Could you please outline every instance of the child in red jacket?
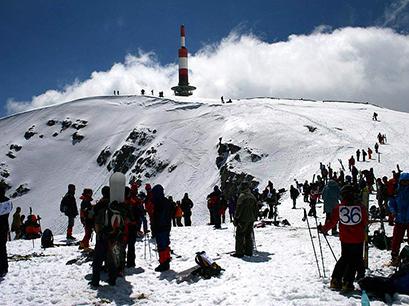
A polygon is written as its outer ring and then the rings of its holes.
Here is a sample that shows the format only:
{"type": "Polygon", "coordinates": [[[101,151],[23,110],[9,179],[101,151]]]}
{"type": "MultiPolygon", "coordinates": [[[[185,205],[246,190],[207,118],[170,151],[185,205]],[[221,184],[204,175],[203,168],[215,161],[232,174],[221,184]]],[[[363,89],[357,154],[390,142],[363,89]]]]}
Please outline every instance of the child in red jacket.
{"type": "Polygon", "coordinates": [[[325,234],[339,222],[339,235],[341,243],[341,256],[335,266],[332,274],[330,287],[336,290],[340,290],[346,292],[354,290],[353,282],[355,278],[355,274],[358,273],[358,279],[364,277],[365,271],[363,257],[363,248],[365,237],[365,230],[368,220],[366,208],[362,204],[355,201],[354,191],[354,187],[350,185],[346,185],[341,190],[341,203],[334,208],[329,222],[324,225],[319,225],[318,229],[325,234]]]}

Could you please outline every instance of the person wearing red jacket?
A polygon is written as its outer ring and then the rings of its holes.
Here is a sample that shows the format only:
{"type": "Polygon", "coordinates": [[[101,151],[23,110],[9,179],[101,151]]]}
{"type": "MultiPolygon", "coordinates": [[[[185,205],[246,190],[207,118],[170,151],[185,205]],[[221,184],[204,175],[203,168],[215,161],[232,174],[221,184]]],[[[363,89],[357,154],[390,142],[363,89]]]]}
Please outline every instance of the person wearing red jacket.
{"type": "Polygon", "coordinates": [[[355,201],[355,191],[353,185],[345,185],[341,190],[341,203],[334,207],[330,220],[324,225],[319,225],[318,230],[325,234],[339,222],[339,235],[341,243],[341,255],[334,268],[331,279],[330,287],[336,290],[347,292],[355,289],[353,283],[355,275],[358,271],[358,279],[364,277],[365,271],[363,257],[363,248],[365,237],[365,228],[368,222],[368,218],[366,209],[362,204],[355,201]]]}

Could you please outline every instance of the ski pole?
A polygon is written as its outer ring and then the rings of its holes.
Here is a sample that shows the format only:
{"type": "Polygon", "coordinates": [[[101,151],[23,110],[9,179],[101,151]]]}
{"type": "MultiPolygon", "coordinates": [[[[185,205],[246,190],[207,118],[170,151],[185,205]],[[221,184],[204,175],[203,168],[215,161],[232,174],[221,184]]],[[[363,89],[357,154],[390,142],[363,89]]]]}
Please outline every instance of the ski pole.
{"type": "Polygon", "coordinates": [[[146,234],[144,237],[144,258],[146,261],[146,245],[147,242],[146,238],[146,234]]]}
{"type": "Polygon", "coordinates": [[[327,235],[323,234],[324,237],[333,256],[336,262],[338,261],[338,260],[335,255],[331,246],[327,238],[327,235]]]}
{"type": "Polygon", "coordinates": [[[253,250],[257,252],[257,249],[255,237],[254,229],[252,229],[252,236],[253,246],[253,250]]]}
{"type": "Polygon", "coordinates": [[[151,243],[149,237],[149,233],[148,236],[148,247],[149,251],[150,261],[152,259],[151,248],[151,243]]]}
{"type": "Polygon", "coordinates": [[[308,219],[306,210],[304,207],[304,216],[303,221],[306,221],[309,232],[310,237],[313,249],[316,262],[319,275],[320,279],[321,278],[321,274],[318,260],[315,247],[313,240],[313,239],[312,235],[311,230],[308,219]]]}
{"type": "Polygon", "coordinates": [[[314,217],[317,230],[318,239],[320,251],[322,263],[323,271],[323,277],[326,278],[325,271],[324,261],[323,256],[322,247],[320,237],[320,233],[318,229],[317,217],[315,213],[314,217]]]}

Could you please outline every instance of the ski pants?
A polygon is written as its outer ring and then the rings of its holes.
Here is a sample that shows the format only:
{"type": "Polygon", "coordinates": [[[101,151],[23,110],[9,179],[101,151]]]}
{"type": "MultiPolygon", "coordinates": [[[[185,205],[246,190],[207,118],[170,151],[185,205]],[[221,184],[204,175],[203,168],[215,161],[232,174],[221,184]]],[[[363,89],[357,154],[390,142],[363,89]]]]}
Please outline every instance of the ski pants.
{"type": "Polygon", "coordinates": [[[251,256],[253,251],[253,236],[252,238],[253,230],[253,222],[241,222],[237,224],[236,231],[235,252],[236,254],[241,255],[246,255],[251,256]]]}
{"type": "Polygon", "coordinates": [[[108,269],[109,281],[110,284],[114,284],[117,276],[117,272],[114,266],[110,262],[106,260],[107,258],[109,243],[108,239],[99,235],[97,235],[93,261],[92,268],[92,284],[99,284],[100,278],[100,273],[102,269],[102,265],[105,260],[107,268],[108,269]]]}
{"type": "Polygon", "coordinates": [[[185,213],[184,211],[184,225],[187,226],[191,226],[191,212],[186,211],[185,213]]]}
{"type": "Polygon", "coordinates": [[[93,226],[89,224],[84,223],[84,236],[81,242],[81,243],[84,248],[88,248],[92,233],[93,229],[93,226]]]}
{"type": "Polygon", "coordinates": [[[342,280],[344,284],[352,285],[355,278],[355,274],[358,273],[357,279],[364,277],[365,271],[364,263],[363,258],[363,242],[355,244],[345,243],[341,242],[341,256],[337,262],[335,266],[332,274],[332,278],[340,281],[342,280]]]}
{"type": "Polygon", "coordinates": [[[391,250],[392,257],[396,257],[399,255],[401,243],[402,243],[406,231],[409,235],[409,224],[403,224],[395,223],[393,231],[392,243],[391,250]]]}
{"type": "MultiPolygon", "coordinates": [[[[330,222],[331,218],[331,213],[326,213],[326,217],[325,224],[329,222],[330,222]]],[[[334,234],[337,230],[337,225],[335,225],[332,229],[332,233],[334,234]]]]}
{"type": "Polygon", "coordinates": [[[170,260],[171,256],[170,255],[170,246],[169,248],[170,242],[170,234],[169,230],[164,232],[158,232],[155,237],[156,239],[157,247],[159,255],[159,260],[160,264],[162,264],[169,260],[170,260]]]}
{"type": "Polygon", "coordinates": [[[67,216],[68,218],[67,235],[68,236],[72,236],[72,231],[74,226],[75,218],[74,216],[67,216]]]}
{"type": "Polygon", "coordinates": [[[211,209],[211,214],[214,226],[216,227],[214,228],[220,228],[221,226],[221,216],[219,210],[220,209],[214,208],[211,209]]]}
{"type": "Polygon", "coordinates": [[[0,234],[0,274],[9,272],[8,271],[8,266],[7,251],[6,247],[7,239],[8,232],[4,231],[6,232],[1,231],[0,234]]]}
{"type": "Polygon", "coordinates": [[[135,244],[137,236],[137,227],[135,226],[129,226],[128,238],[127,245],[127,258],[126,263],[127,261],[127,267],[134,267],[135,265],[135,244]]]}

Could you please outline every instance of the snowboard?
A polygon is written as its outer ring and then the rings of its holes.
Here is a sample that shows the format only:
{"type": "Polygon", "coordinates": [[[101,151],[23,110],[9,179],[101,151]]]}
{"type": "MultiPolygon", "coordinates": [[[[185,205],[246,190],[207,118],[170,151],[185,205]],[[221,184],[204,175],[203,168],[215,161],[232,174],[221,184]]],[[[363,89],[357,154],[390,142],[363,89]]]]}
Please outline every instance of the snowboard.
{"type": "Polygon", "coordinates": [[[111,202],[116,201],[119,203],[123,203],[124,202],[125,192],[126,179],[124,174],[119,172],[116,172],[111,175],[109,180],[110,192],[110,200],[111,202]]]}

